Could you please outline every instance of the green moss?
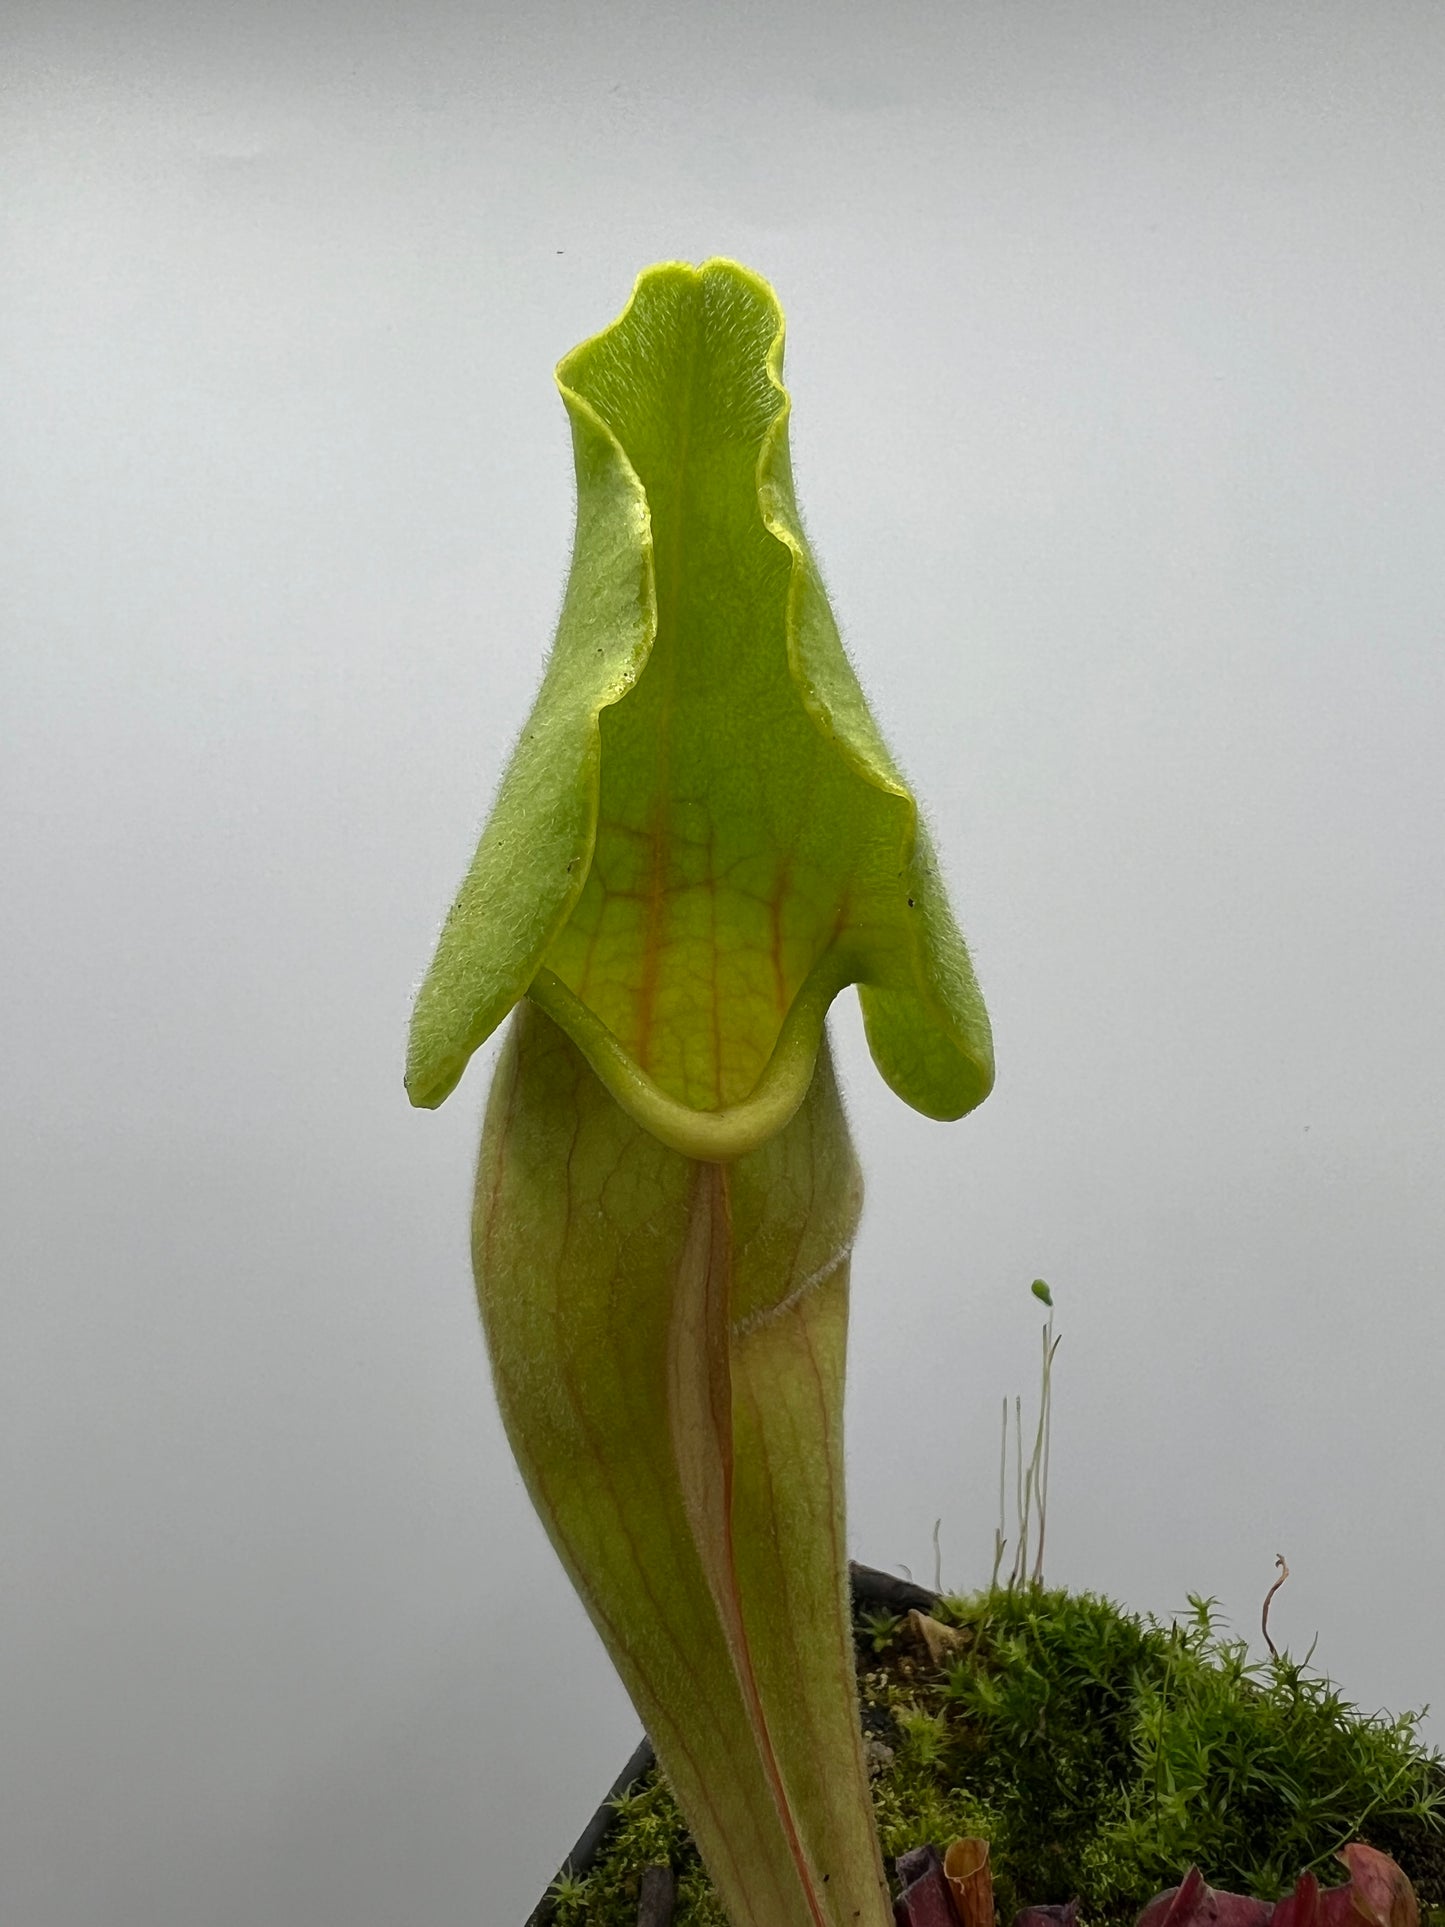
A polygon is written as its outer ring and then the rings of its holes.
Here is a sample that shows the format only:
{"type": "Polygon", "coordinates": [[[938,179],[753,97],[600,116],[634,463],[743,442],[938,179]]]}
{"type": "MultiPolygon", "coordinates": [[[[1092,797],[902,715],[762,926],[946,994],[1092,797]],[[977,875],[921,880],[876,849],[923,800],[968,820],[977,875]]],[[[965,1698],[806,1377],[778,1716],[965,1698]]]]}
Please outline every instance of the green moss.
{"type": "MultiPolygon", "coordinates": [[[[1445,1762],[1418,1737],[1419,1716],[1364,1716],[1324,1677],[1290,1658],[1251,1664],[1244,1642],[1223,1637],[1213,1602],[1194,1597],[1182,1622],[1139,1619],[1101,1597],[1021,1588],[945,1601],[938,1616],[962,1631],[964,1645],[949,1666],[936,1670],[910,1639],[905,1621],[860,1615],[858,1645],[864,1724],[881,1768],[874,1781],[875,1808],[886,1861],[913,1845],[973,1834],[989,1839],[1001,1921],[1023,1904],[1080,1897],[1089,1927],[1132,1921],[1143,1903],[1196,1862],[1214,1886],[1275,1897],[1309,1866],[1329,1885],[1335,1848],[1358,1836],[1394,1855],[1414,1882],[1428,1920],[1445,1916],[1445,1762]]],[[[672,1799],[655,1775],[628,1801],[596,1867],[558,1899],[557,1927],[634,1927],[641,1870],[666,1859],[680,1871],[679,1927],[726,1927],[672,1799]]]]}

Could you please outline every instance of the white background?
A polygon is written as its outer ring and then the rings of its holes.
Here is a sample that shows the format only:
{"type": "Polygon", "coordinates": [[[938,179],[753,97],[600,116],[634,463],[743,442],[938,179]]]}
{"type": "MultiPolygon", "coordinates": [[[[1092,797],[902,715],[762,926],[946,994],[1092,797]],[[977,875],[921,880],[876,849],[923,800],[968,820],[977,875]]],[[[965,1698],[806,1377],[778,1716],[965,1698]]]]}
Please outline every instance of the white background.
{"type": "Polygon", "coordinates": [[[4,1319],[0,1918],[24,1927],[514,1927],[634,1743],[635,1721],[531,1514],[495,1418],[467,1271],[468,1184],[487,1065],[435,1116],[409,1111],[399,1081],[408,1002],[539,674],[570,546],[570,448],[551,364],[617,312],[645,263],[729,253],[771,277],[787,310],[799,496],[861,679],[929,811],[997,1029],[998,1091],[966,1124],[934,1126],[892,1100],[867,1061],[851,996],[836,1028],[871,1197],[855,1271],[849,1438],[854,1552],[931,1579],[936,1517],[949,1584],[988,1577],[1000,1396],[1034,1388],[1040,1273],[1060,1304],[1049,1577],[1166,1614],[1202,1591],[1252,1635],[1277,1551],[1294,1569],[1271,1624],[1368,1708],[1441,1700],[1442,1083],[1445,14],[1432,5],[531,6],[129,6],[30,1],[7,11],[4,189],[4,1319]]]}

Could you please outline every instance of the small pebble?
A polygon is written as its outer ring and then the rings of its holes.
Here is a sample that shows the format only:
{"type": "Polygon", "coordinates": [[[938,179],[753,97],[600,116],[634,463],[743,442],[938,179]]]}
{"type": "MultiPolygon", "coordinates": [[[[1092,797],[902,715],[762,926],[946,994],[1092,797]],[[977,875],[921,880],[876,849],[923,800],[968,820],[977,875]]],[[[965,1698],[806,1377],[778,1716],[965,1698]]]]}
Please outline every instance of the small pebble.
{"type": "Polygon", "coordinates": [[[641,1876],[638,1927],[669,1927],[673,1920],[676,1901],[676,1879],[671,1865],[657,1864],[646,1868],[641,1876]]]}

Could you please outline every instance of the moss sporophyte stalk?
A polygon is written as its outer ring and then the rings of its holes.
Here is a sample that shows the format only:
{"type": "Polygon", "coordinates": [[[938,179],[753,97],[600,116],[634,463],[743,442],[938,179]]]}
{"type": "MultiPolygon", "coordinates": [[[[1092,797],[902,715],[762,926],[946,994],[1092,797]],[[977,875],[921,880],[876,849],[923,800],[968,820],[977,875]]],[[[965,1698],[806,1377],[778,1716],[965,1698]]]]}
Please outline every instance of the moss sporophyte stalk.
{"type": "Polygon", "coordinates": [[[891,1918],[861,1746],[846,1571],[841,1430],[848,1270],[862,1190],[824,1036],[830,1001],[856,983],[874,1063],[898,1096],[932,1118],[959,1118],[986,1097],[994,1075],[988,1020],[913,797],[883,743],[844,652],[797,513],[789,464],[780,309],[767,283],[732,262],[648,269],[619,320],[562,360],[556,375],[573,431],[578,513],[567,592],[546,673],[416,1004],[406,1080],[414,1104],[439,1105],[483,1041],[511,1014],[485,1117],[472,1226],[477,1287],[500,1407],[531,1496],[635,1703],[733,1927],[882,1927],[891,1918]]]}

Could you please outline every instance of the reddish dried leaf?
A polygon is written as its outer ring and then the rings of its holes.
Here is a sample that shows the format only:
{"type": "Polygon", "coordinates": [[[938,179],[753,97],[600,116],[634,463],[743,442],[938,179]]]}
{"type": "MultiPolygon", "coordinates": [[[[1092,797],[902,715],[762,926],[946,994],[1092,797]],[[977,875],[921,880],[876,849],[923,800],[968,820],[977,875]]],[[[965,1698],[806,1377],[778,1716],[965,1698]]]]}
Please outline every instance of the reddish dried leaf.
{"type": "Polygon", "coordinates": [[[1327,1890],[1321,1895],[1323,1927],[1357,1927],[1359,1915],[1373,1927],[1419,1927],[1419,1907],[1409,1878],[1390,1856],[1361,1842],[1352,1842],[1335,1856],[1344,1864],[1352,1877],[1347,1885],[1327,1890]]]}
{"type": "MultiPolygon", "coordinates": [[[[1137,1927],[1280,1927],[1419,1927],[1419,1909],[1411,1883],[1395,1860],[1362,1842],[1353,1842],[1337,1854],[1350,1873],[1349,1883],[1322,1891],[1313,1872],[1303,1872],[1293,1892],[1274,1904],[1209,1888],[1197,1868],[1191,1868],[1183,1884],[1153,1898],[1138,1916],[1137,1927]]],[[[1022,1927],[1023,1914],[1015,1927],[1022,1927]]]]}
{"type": "Polygon", "coordinates": [[[1197,1866],[1191,1867],[1180,1887],[1167,1890],[1150,1901],[1138,1917],[1137,1927],[1267,1927],[1273,1911],[1269,1903],[1209,1888],[1197,1866]]]}
{"type": "Polygon", "coordinates": [[[1321,1895],[1318,1881],[1311,1872],[1301,1874],[1294,1890],[1275,1904],[1271,1918],[1271,1927],[1321,1927],[1321,1895]]]}

